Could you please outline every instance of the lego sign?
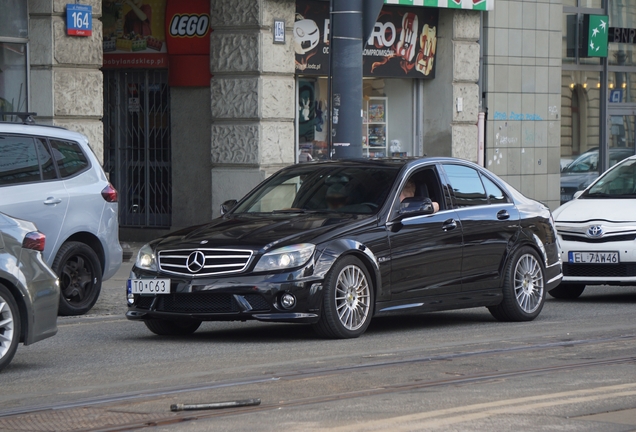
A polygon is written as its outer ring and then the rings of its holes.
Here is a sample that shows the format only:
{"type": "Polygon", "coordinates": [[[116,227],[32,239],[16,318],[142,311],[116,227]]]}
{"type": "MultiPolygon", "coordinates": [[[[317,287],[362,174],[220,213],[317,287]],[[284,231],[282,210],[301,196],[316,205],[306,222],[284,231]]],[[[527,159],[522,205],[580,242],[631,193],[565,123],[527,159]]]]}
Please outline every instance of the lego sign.
{"type": "Polygon", "coordinates": [[[166,7],[165,29],[169,58],[169,82],[171,86],[198,86],[205,87],[209,86],[211,77],[209,56],[210,42],[210,0],[168,0],[166,7]]]}

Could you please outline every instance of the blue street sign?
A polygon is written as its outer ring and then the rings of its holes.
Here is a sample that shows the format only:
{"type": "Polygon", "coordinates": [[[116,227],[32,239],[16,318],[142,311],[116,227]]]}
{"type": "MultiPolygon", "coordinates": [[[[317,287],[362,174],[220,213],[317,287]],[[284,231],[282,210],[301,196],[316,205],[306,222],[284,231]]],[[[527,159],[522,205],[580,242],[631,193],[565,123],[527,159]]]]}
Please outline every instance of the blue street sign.
{"type": "Polygon", "coordinates": [[[67,35],[80,36],[92,36],[92,6],[88,5],[70,4],[66,4],[67,15],[67,35]]]}

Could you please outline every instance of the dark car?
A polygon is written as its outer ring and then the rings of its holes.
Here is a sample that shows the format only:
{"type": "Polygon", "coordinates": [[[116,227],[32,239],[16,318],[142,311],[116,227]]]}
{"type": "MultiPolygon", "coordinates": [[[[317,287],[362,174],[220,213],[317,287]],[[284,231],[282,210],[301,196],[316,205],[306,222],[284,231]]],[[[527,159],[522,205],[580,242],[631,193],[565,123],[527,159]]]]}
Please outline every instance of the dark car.
{"type": "Polygon", "coordinates": [[[29,345],[57,334],[57,318],[60,290],[57,277],[45,262],[42,253],[44,249],[46,237],[36,227],[32,222],[16,219],[0,213],[0,371],[9,364],[16,353],[19,343],[29,345]]]}
{"type": "Polygon", "coordinates": [[[401,313],[414,313],[485,306],[498,321],[528,321],[537,317],[543,307],[546,291],[558,286],[562,276],[556,233],[548,207],[527,198],[491,173],[473,163],[453,158],[425,158],[419,159],[308,162],[284,168],[259,185],[239,202],[225,202],[226,214],[212,221],[158,238],[140,249],[127,289],[129,320],[142,320],[156,335],[194,333],[202,321],[249,320],[311,324],[322,337],[353,338],[365,332],[372,317],[401,313]],[[400,200],[403,187],[413,179],[416,186],[414,195],[400,200]]]}
{"type": "MultiPolygon", "coordinates": [[[[573,199],[574,194],[578,191],[587,188],[599,175],[599,168],[598,164],[599,154],[598,148],[594,148],[582,154],[562,169],[560,182],[561,192],[561,196],[560,203],[563,204],[573,199]]],[[[609,166],[612,167],[617,163],[630,156],[634,155],[634,148],[609,148],[609,166]]]]}

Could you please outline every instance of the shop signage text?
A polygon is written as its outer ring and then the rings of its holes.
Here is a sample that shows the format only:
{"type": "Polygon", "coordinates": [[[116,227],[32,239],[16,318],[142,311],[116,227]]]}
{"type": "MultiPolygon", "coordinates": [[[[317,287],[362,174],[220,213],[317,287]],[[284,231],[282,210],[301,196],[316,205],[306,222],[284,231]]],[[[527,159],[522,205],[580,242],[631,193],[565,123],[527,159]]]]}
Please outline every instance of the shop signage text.
{"type": "MultiPolygon", "coordinates": [[[[363,51],[363,76],[414,78],[434,79],[434,70],[438,21],[438,10],[429,8],[411,8],[384,6],[363,51]]],[[[330,22],[329,17],[329,4],[323,1],[309,0],[298,0],[293,35],[297,73],[308,75],[328,75],[330,22]]]]}

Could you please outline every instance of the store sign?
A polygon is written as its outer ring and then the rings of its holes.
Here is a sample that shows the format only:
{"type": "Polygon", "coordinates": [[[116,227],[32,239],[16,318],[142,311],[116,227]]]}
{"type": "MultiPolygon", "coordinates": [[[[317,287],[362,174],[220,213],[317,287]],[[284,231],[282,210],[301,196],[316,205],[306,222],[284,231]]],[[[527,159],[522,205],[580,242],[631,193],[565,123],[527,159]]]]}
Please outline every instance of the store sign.
{"type": "Polygon", "coordinates": [[[205,87],[209,86],[211,77],[209,56],[210,48],[210,0],[167,0],[165,21],[166,27],[166,41],[169,57],[169,85],[174,86],[188,86],[205,87]]]}
{"type": "Polygon", "coordinates": [[[626,28],[610,27],[609,29],[608,42],[613,43],[621,43],[632,44],[636,43],[636,29],[626,28]]]}
{"type": "Polygon", "coordinates": [[[126,2],[102,1],[103,42],[103,68],[168,68],[168,60],[164,28],[165,8],[166,0],[143,0],[138,7],[135,2],[126,2]]]}
{"type": "Polygon", "coordinates": [[[67,15],[66,13],[67,31],[67,35],[72,36],[83,36],[87,37],[92,35],[92,6],[88,5],[72,4],[67,4],[66,7],[67,15]]]}
{"type": "MultiPolygon", "coordinates": [[[[384,6],[363,51],[363,75],[371,77],[419,78],[430,79],[434,78],[438,19],[438,10],[430,8],[412,8],[384,6]]],[[[329,65],[329,3],[315,0],[298,0],[293,34],[296,62],[296,73],[306,75],[328,75],[329,65]]]]}
{"type": "Polygon", "coordinates": [[[490,10],[494,10],[494,0],[384,0],[384,4],[410,6],[421,6],[441,8],[467,9],[472,10],[479,10],[483,11],[490,10]]]}
{"type": "Polygon", "coordinates": [[[587,15],[586,17],[588,32],[588,38],[587,51],[588,57],[607,57],[608,51],[608,29],[609,31],[608,23],[609,21],[608,16],[596,15],[587,15]]]}

